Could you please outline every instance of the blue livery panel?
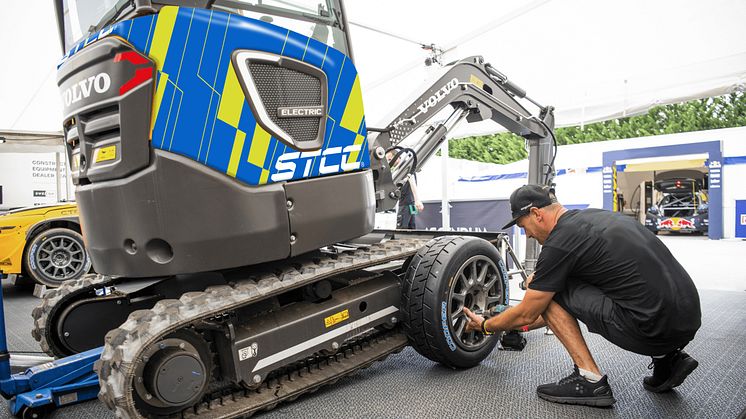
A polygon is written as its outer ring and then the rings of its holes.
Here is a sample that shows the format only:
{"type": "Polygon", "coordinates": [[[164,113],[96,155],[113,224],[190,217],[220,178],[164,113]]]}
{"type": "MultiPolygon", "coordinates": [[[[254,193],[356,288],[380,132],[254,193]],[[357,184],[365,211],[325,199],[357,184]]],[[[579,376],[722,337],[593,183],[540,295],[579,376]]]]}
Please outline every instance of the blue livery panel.
{"type": "Polygon", "coordinates": [[[358,74],[349,57],[323,43],[269,23],[225,12],[168,6],[156,14],[117,23],[84,40],[63,58],[63,62],[85,46],[107,36],[120,37],[154,61],[157,71],[151,126],[151,141],[153,147],[185,156],[250,185],[255,185],[300,179],[367,168],[370,164],[367,149],[367,136],[358,74]],[[264,51],[305,62],[321,69],[327,75],[328,91],[326,125],[323,148],[310,152],[301,152],[273,137],[258,124],[239,82],[236,70],[231,62],[231,54],[236,50],[264,51]]]}

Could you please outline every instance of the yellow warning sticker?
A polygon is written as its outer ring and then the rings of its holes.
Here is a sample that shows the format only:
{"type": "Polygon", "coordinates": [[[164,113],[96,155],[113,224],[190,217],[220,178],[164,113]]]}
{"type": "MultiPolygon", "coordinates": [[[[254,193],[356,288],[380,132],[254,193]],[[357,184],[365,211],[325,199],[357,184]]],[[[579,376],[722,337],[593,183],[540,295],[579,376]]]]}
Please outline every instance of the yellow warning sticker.
{"type": "Polygon", "coordinates": [[[348,319],[349,319],[349,311],[350,310],[346,309],[342,311],[335,314],[324,319],[325,327],[328,328],[348,319]]]}
{"type": "Polygon", "coordinates": [[[484,82],[476,76],[472,74],[471,76],[470,74],[470,83],[474,84],[475,85],[481,89],[484,85],[484,82]]]}
{"type": "Polygon", "coordinates": [[[103,147],[97,149],[96,154],[95,162],[98,163],[103,161],[107,161],[116,159],[116,145],[111,145],[103,147]]]}

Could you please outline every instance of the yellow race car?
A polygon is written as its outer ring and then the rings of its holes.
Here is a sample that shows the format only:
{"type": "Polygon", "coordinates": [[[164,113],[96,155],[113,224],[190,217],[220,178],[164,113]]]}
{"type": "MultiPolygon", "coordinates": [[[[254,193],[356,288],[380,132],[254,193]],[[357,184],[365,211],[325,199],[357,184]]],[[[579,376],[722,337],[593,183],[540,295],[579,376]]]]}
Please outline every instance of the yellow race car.
{"type": "Polygon", "coordinates": [[[66,280],[79,278],[91,269],[91,260],[85,249],[80,226],[77,206],[73,203],[56,204],[17,209],[0,214],[0,271],[3,275],[18,274],[29,277],[39,284],[56,287],[66,280]]]}

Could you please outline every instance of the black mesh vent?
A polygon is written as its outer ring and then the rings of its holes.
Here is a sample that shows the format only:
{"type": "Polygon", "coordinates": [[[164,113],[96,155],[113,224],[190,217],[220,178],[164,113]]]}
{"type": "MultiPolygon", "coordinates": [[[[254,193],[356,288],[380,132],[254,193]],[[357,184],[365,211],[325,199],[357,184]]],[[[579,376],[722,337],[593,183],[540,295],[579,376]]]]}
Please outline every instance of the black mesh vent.
{"type": "Polygon", "coordinates": [[[319,125],[323,118],[312,117],[279,118],[277,108],[282,107],[309,106],[321,106],[321,85],[319,79],[309,74],[271,64],[250,62],[249,69],[267,113],[274,123],[278,126],[297,142],[312,141],[316,139],[319,129],[319,125]]]}

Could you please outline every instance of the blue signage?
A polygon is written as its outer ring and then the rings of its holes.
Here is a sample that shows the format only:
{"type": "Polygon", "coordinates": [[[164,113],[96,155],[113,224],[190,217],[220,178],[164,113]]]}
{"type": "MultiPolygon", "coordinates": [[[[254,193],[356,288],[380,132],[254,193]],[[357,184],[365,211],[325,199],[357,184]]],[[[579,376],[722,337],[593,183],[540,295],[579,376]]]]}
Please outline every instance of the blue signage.
{"type": "Polygon", "coordinates": [[[736,200],[736,208],[735,233],[735,237],[746,238],[746,200],[736,200]]]}

